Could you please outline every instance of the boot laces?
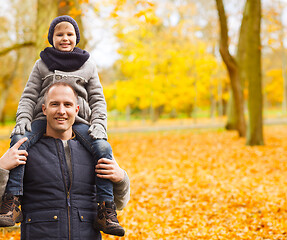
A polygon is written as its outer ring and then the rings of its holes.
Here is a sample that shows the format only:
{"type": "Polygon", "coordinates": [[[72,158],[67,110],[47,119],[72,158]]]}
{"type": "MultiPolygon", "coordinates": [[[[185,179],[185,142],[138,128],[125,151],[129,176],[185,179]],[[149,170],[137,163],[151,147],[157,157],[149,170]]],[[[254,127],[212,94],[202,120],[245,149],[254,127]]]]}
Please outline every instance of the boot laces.
{"type": "Polygon", "coordinates": [[[107,216],[109,219],[110,219],[114,222],[118,223],[117,215],[116,211],[112,208],[106,208],[107,216]]]}
{"type": "MultiPolygon", "coordinates": [[[[14,204],[14,199],[13,195],[9,195],[7,194],[4,198],[3,203],[2,201],[1,211],[2,215],[3,213],[5,214],[12,210],[13,202],[14,204]]],[[[16,200],[15,202],[17,202],[16,200]]]]}

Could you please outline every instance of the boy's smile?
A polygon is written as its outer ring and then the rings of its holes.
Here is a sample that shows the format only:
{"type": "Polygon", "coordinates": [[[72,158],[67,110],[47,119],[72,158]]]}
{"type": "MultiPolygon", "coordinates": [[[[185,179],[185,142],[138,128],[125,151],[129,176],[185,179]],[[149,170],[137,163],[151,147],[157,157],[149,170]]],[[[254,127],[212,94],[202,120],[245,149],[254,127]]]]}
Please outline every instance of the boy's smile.
{"type": "Polygon", "coordinates": [[[76,35],[74,27],[71,23],[67,22],[61,22],[55,26],[54,31],[53,40],[53,44],[56,49],[60,51],[68,52],[73,51],[74,48],[76,44],[76,35]]]}

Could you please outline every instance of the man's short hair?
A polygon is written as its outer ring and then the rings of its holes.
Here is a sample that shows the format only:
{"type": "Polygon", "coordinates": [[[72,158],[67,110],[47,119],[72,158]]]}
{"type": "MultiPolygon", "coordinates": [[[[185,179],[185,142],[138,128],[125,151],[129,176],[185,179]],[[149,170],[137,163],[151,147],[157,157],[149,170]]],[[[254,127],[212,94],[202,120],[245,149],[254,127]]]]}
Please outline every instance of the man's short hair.
{"type": "Polygon", "coordinates": [[[65,82],[56,82],[52,84],[47,88],[47,89],[44,95],[44,104],[46,104],[47,96],[51,88],[57,86],[61,86],[70,87],[72,90],[75,96],[77,102],[78,96],[78,95],[74,88],[69,84],[65,82]]]}

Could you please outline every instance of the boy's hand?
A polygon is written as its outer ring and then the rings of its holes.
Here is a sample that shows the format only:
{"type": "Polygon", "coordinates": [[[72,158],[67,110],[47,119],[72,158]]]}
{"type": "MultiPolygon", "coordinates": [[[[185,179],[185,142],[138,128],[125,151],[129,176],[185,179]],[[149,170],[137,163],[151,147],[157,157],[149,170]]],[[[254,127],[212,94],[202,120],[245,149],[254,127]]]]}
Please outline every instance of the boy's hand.
{"type": "Polygon", "coordinates": [[[16,135],[23,135],[25,134],[25,130],[32,132],[31,127],[31,122],[30,120],[26,118],[22,118],[16,125],[13,130],[11,134],[11,136],[16,135]]]}
{"type": "Polygon", "coordinates": [[[107,136],[106,132],[104,128],[101,124],[92,124],[89,129],[88,132],[93,139],[103,139],[107,140],[107,136]]]}

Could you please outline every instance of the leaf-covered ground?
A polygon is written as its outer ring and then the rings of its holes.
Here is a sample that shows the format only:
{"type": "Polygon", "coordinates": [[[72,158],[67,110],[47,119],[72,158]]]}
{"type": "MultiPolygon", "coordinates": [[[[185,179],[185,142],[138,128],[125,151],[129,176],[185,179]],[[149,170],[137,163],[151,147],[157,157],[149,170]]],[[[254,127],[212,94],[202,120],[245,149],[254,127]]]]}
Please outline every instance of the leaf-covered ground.
{"type": "MultiPolygon", "coordinates": [[[[131,199],[124,211],[118,212],[120,221],[126,230],[126,236],[118,239],[250,239],[287,239],[287,126],[270,126],[265,128],[265,146],[253,147],[245,146],[245,139],[238,139],[236,132],[216,131],[177,131],[146,133],[122,134],[110,134],[110,142],[113,148],[116,159],[128,173],[131,181],[131,199]]],[[[8,146],[8,141],[1,141],[0,148],[8,146]]],[[[119,238],[105,235],[102,239],[117,239],[119,238]]]]}

